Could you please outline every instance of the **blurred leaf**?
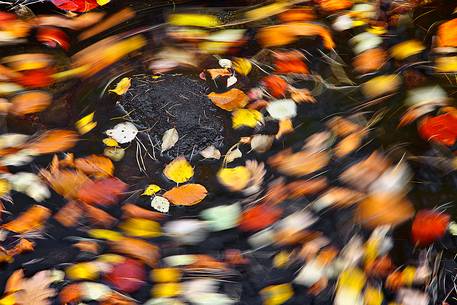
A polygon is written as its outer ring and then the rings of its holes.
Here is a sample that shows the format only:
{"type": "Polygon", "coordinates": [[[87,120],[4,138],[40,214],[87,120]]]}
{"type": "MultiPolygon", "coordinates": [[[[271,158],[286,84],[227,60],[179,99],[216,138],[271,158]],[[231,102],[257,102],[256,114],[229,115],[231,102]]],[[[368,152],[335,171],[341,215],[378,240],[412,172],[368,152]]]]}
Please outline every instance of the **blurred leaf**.
{"type": "Polygon", "coordinates": [[[83,135],[89,132],[97,126],[97,122],[95,122],[93,121],[94,115],[96,113],[93,112],[89,114],[78,120],[75,124],[76,127],[78,131],[81,135],[83,135]]]}
{"type": "Polygon", "coordinates": [[[268,163],[274,168],[280,172],[286,175],[293,176],[302,176],[310,174],[316,171],[321,169],[327,165],[330,159],[327,153],[323,152],[318,152],[314,153],[306,151],[301,151],[296,153],[292,153],[291,149],[287,149],[276,154],[268,159],[268,163]]]}
{"type": "Polygon", "coordinates": [[[22,116],[40,112],[47,108],[51,103],[52,99],[51,95],[45,92],[39,91],[29,91],[16,95],[11,98],[12,107],[10,109],[10,113],[18,116],[22,116]]]}
{"type": "Polygon", "coordinates": [[[68,130],[50,130],[43,133],[37,138],[31,142],[26,145],[26,149],[27,148],[36,152],[40,154],[45,154],[64,151],[74,146],[78,140],[78,136],[75,132],[68,130]]]}
{"type": "Polygon", "coordinates": [[[171,14],[168,19],[168,23],[172,25],[179,26],[187,26],[208,27],[215,27],[221,25],[220,21],[217,17],[212,15],[196,14],[171,14]]]}
{"type": "Polygon", "coordinates": [[[143,240],[134,238],[123,237],[119,240],[110,242],[110,246],[111,250],[117,253],[124,254],[137,259],[152,267],[154,266],[159,258],[159,248],[156,246],[143,240]]]}
{"type": "Polygon", "coordinates": [[[95,155],[91,155],[83,158],[77,158],[75,161],[75,168],[83,172],[88,175],[94,176],[98,178],[108,177],[113,175],[114,171],[114,167],[112,161],[108,158],[101,156],[95,155]]]}
{"type": "Polygon", "coordinates": [[[238,166],[233,168],[222,168],[217,172],[217,177],[220,183],[228,189],[233,192],[242,190],[247,186],[249,181],[251,177],[251,173],[246,167],[242,166],[238,166]]]}
{"type": "Polygon", "coordinates": [[[51,213],[49,209],[43,206],[39,205],[33,205],[33,206],[18,216],[18,217],[11,221],[2,225],[2,228],[19,234],[41,230],[44,226],[44,222],[50,217],[51,213]]]}
{"type": "Polygon", "coordinates": [[[94,238],[99,239],[103,239],[111,241],[118,241],[122,239],[123,237],[121,233],[115,231],[102,229],[93,229],[88,231],[88,235],[94,238]]]}
{"type": "Polygon", "coordinates": [[[106,178],[101,180],[93,181],[89,181],[82,185],[78,191],[77,197],[81,201],[90,204],[110,205],[115,203],[118,199],[122,193],[126,191],[128,187],[125,183],[120,180],[116,178],[106,178]]]}
{"type": "Polygon", "coordinates": [[[233,67],[237,73],[246,76],[250,73],[252,69],[252,65],[250,61],[248,59],[244,58],[235,58],[233,61],[233,67]]]}
{"type": "Polygon", "coordinates": [[[415,55],[421,52],[425,49],[425,47],[420,41],[416,40],[409,40],[397,44],[390,49],[390,54],[391,52],[392,57],[398,60],[403,60],[413,55],[415,55]]]}

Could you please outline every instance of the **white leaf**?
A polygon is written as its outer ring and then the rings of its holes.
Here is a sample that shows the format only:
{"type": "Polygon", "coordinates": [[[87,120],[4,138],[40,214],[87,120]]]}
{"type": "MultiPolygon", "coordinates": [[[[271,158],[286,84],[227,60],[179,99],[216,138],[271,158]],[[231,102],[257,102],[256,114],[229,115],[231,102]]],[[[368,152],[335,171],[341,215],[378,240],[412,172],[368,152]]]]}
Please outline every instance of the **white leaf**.
{"type": "Polygon", "coordinates": [[[8,147],[14,147],[22,144],[26,142],[29,137],[28,135],[12,133],[8,133],[10,134],[4,134],[0,136],[0,149],[2,149],[8,147]]]}
{"type": "Polygon", "coordinates": [[[152,200],[151,201],[151,207],[158,211],[163,213],[167,213],[169,210],[170,205],[169,201],[165,198],[160,196],[154,196],[152,200]]]}
{"type": "Polygon", "coordinates": [[[300,271],[296,278],[295,278],[293,282],[297,284],[302,285],[309,287],[316,283],[323,275],[324,277],[324,267],[320,264],[319,264],[317,260],[313,260],[309,262],[300,270],[300,271]]]}
{"type": "Polygon", "coordinates": [[[232,67],[232,63],[231,60],[227,59],[220,59],[218,63],[219,63],[219,65],[223,68],[230,68],[232,67]]]}
{"type": "Polygon", "coordinates": [[[220,151],[212,145],[210,146],[209,146],[200,152],[200,153],[204,158],[211,159],[220,159],[221,155],[220,151]]]}
{"type": "Polygon", "coordinates": [[[274,136],[270,135],[266,135],[258,134],[252,137],[251,142],[251,149],[252,149],[259,153],[263,153],[267,151],[271,148],[272,145],[274,140],[274,136]]]}
{"type": "Polygon", "coordinates": [[[231,42],[238,41],[243,38],[243,36],[246,30],[244,29],[229,29],[227,30],[223,30],[215,32],[208,36],[207,39],[211,41],[226,42],[231,42]]]}
{"type": "Polygon", "coordinates": [[[111,289],[107,286],[103,284],[99,283],[91,282],[83,282],[81,283],[80,284],[80,288],[82,292],[83,299],[87,301],[96,300],[94,301],[106,299],[109,294],[111,293],[111,289]]]}
{"type": "Polygon", "coordinates": [[[190,219],[184,219],[180,220],[172,221],[166,223],[164,227],[164,232],[169,236],[179,242],[185,244],[195,244],[200,242],[204,240],[207,236],[208,232],[206,223],[202,221],[190,219]]]}
{"type": "Polygon", "coordinates": [[[290,119],[296,116],[297,114],[297,107],[295,103],[292,99],[281,99],[283,100],[278,100],[270,102],[268,106],[266,108],[271,117],[277,120],[283,120],[290,119]]]}
{"type": "Polygon", "coordinates": [[[174,128],[172,128],[164,132],[164,134],[162,140],[161,153],[172,148],[177,142],[179,138],[179,136],[177,130],[174,128]]]}
{"type": "Polygon", "coordinates": [[[124,122],[116,125],[113,128],[106,131],[106,134],[118,142],[118,143],[123,144],[131,142],[137,136],[138,132],[138,130],[134,124],[130,122],[124,122]]]}
{"type": "Polygon", "coordinates": [[[242,156],[242,152],[239,149],[235,149],[226,154],[225,161],[226,159],[226,163],[229,163],[242,156]]]}
{"type": "Polygon", "coordinates": [[[231,87],[233,85],[237,82],[237,78],[234,76],[232,76],[228,78],[227,81],[227,87],[231,87]]]}

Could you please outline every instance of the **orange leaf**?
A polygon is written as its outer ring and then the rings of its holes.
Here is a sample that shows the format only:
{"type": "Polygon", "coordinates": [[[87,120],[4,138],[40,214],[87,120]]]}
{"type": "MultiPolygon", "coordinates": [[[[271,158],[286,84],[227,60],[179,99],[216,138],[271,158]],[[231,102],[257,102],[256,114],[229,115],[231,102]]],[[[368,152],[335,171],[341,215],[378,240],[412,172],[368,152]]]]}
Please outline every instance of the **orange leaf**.
{"type": "Polygon", "coordinates": [[[71,227],[75,226],[82,215],[83,214],[83,210],[79,203],[75,201],[70,201],[57,212],[54,216],[55,219],[61,224],[66,227],[71,227]]]}
{"type": "Polygon", "coordinates": [[[84,158],[79,158],[75,160],[75,167],[83,172],[88,175],[92,175],[99,178],[102,177],[112,176],[114,171],[114,167],[112,162],[109,158],[95,155],[91,155],[84,158]]]}
{"type": "Polygon", "coordinates": [[[248,98],[246,94],[242,91],[238,89],[234,88],[224,93],[217,93],[213,92],[208,95],[208,98],[217,106],[223,109],[228,111],[232,111],[238,108],[242,108],[248,103],[248,98]]]}
{"type": "Polygon", "coordinates": [[[197,184],[188,184],[176,187],[175,187],[165,193],[164,196],[167,199],[172,203],[176,205],[180,205],[189,206],[197,204],[201,202],[205,198],[207,194],[207,190],[203,185],[197,184]]]}
{"type": "Polygon", "coordinates": [[[148,210],[131,203],[127,203],[129,204],[125,204],[122,208],[123,213],[123,217],[128,218],[142,218],[146,219],[155,220],[164,218],[164,214],[148,210]]]}
{"type": "Polygon", "coordinates": [[[360,73],[366,73],[375,71],[379,69],[386,63],[387,59],[387,54],[383,49],[379,48],[374,48],[363,52],[354,58],[353,65],[356,71],[360,73]]]}
{"type": "Polygon", "coordinates": [[[43,206],[39,205],[35,205],[24,212],[15,219],[1,226],[2,228],[16,233],[21,233],[19,234],[35,231],[41,229],[45,220],[49,217],[51,213],[49,209],[43,206]]]}
{"type": "Polygon", "coordinates": [[[286,149],[269,158],[268,161],[269,165],[273,167],[283,174],[291,176],[303,176],[314,172],[322,168],[328,164],[330,158],[327,153],[323,152],[316,152],[316,153],[305,151],[301,151],[293,154],[291,149],[286,149]]]}
{"type": "Polygon", "coordinates": [[[437,43],[439,47],[456,47],[457,45],[457,18],[455,18],[446,22],[445,22],[439,26],[437,33],[437,43]]]}
{"type": "Polygon", "coordinates": [[[278,98],[285,95],[286,89],[287,91],[288,86],[287,82],[281,77],[276,75],[270,75],[268,76],[263,78],[262,81],[263,84],[272,96],[278,98]]]}
{"type": "Polygon", "coordinates": [[[113,204],[117,201],[119,196],[127,189],[128,185],[116,178],[107,178],[101,180],[93,181],[89,181],[84,184],[78,191],[78,199],[85,203],[92,204],[109,205],[113,204]]]}
{"type": "Polygon", "coordinates": [[[100,209],[95,207],[88,204],[84,204],[84,210],[86,214],[86,215],[95,225],[99,225],[105,227],[109,227],[113,225],[116,220],[116,218],[115,218],[106,212],[100,209]]]}
{"type": "Polygon", "coordinates": [[[124,254],[129,256],[140,260],[151,267],[155,265],[159,258],[159,248],[152,244],[140,239],[124,237],[118,241],[114,241],[110,242],[110,246],[112,251],[117,253],[124,254]]]}
{"type": "Polygon", "coordinates": [[[22,269],[21,269],[14,271],[12,275],[8,278],[5,288],[5,294],[13,293],[20,290],[24,279],[24,273],[22,269]]]}
{"type": "Polygon", "coordinates": [[[11,100],[12,106],[10,109],[10,113],[18,116],[22,116],[35,113],[40,112],[45,109],[49,106],[52,100],[51,95],[45,92],[39,91],[31,91],[27,92],[14,96],[11,100]]]}
{"type": "Polygon", "coordinates": [[[317,179],[305,180],[299,180],[289,183],[287,186],[289,193],[289,199],[297,199],[309,195],[314,194],[324,189],[327,185],[327,178],[315,178],[317,179]]]}
{"type": "Polygon", "coordinates": [[[41,174],[48,182],[53,189],[59,194],[68,199],[75,199],[80,188],[89,181],[89,178],[83,173],[79,171],[67,170],[63,170],[61,171],[55,171],[52,173],[48,171],[42,171],[41,174]]]}
{"type": "Polygon", "coordinates": [[[296,8],[288,10],[278,15],[279,19],[284,22],[305,21],[315,20],[315,15],[312,8],[311,7],[307,8],[306,7],[302,8],[296,8]]]}
{"type": "Polygon", "coordinates": [[[50,130],[45,132],[32,142],[27,145],[27,148],[35,151],[40,154],[44,154],[64,151],[74,146],[78,140],[78,136],[76,132],[68,130],[50,130]]]}

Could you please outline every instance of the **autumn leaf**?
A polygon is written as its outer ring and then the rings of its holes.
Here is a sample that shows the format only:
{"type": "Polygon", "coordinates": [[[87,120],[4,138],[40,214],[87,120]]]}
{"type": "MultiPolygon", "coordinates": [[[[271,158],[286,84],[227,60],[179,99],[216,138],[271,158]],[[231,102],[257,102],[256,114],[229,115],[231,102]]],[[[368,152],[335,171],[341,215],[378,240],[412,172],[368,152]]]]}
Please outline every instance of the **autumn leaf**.
{"type": "Polygon", "coordinates": [[[83,202],[90,204],[110,205],[115,203],[122,194],[124,192],[127,190],[128,185],[116,178],[108,178],[95,181],[88,181],[80,187],[77,194],[78,199],[83,202]]]}
{"type": "Polygon", "coordinates": [[[387,59],[387,54],[383,49],[379,48],[374,48],[363,52],[356,56],[353,61],[353,65],[356,71],[360,73],[366,73],[375,71],[381,68],[386,63],[387,59]]]}
{"type": "Polygon", "coordinates": [[[116,218],[115,218],[108,213],[101,209],[93,206],[89,204],[83,203],[84,211],[84,215],[85,215],[87,219],[89,219],[92,224],[103,227],[110,227],[116,222],[116,218]]]}
{"type": "Polygon", "coordinates": [[[261,82],[272,96],[278,98],[284,96],[288,87],[288,83],[281,77],[277,75],[271,75],[264,77],[261,82]]]}
{"type": "Polygon", "coordinates": [[[152,184],[148,185],[142,194],[143,195],[149,196],[153,196],[153,195],[161,190],[161,187],[155,184],[152,184]]]}
{"type": "Polygon", "coordinates": [[[425,49],[425,47],[420,41],[416,40],[408,40],[397,44],[390,49],[390,54],[391,52],[392,57],[398,60],[402,60],[407,58],[413,55],[415,55],[421,52],[425,49]]]}
{"type": "Polygon", "coordinates": [[[243,190],[247,186],[249,181],[251,177],[251,173],[246,167],[242,166],[238,166],[233,168],[223,168],[218,171],[217,176],[219,182],[229,190],[234,192],[243,190]]]}
{"type": "Polygon", "coordinates": [[[321,191],[327,187],[328,183],[327,178],[314,178],[316,179],[304,180],[297,180],[287,184],[288,194],[289,192],[289,198],[293,199],[297,199],[305,196],[314,194],[321,191]]]}
{"type": "Polygon", "coordinates": [[[457,138],[457,117],[449,113],[445,113],[434,117],[427,117],[421,120],[418,126],[418,131],[422,138],[428,141],[436,142],[448,146],[452,146],[456,142],[457,138]]]}
{"type": "Polygon", "coordinates": [[[75,167],[87,175],[93,176],[97,178],[100,178],[112,176],[114,172],[114,167],[112,162],[109,158],[101,156],[95,155],[91,155],[83,158],[77,158],[75,161],[75,167]]]}
{"type": "Polygon", "coordinates": [[[34,231],[41,230],[44,225],[44,222],[48,219],[51,214],[50,210],[44,206],[38,205],[33,205],[33,206],[21,214],[13,220],[1,226],[2,228],[16,233],[20,233],[20,234],[34,231]]]}
{"type": "Polygon", "coordinates": [[[243,212],[239,226],[241,230],[246,231],[255,231],[263,229],[276,222],[280,217],[282,213],[281,209],[264,204],[262,204],[251,208],[249,208],[243,212]]]}
{"type": "Polygon", "coordinates": [[[303,176],[314,172],[321,169],[327,165],[330,159],[327,153],[323,152],[317,152],[315,153],[307,151],[301,151],[296,153],[292,153],[291,149],[287,149],[276,154],[276,155],[269,158],[268,162],[272,167],[276,169],[281,173],[291,176],[303,176]]]}
{"type": "Polygon", "coordinates": [[[457,18],[453,19],[445,22],[440,25],[437,32],[437,43],[438,47],[456,47],[457,45],[457,18]]]}
{"type": "Polygon", "coordinates": [[[12,105],[10,109],[10,113],[17,116],[23,116],[43,111],[45,109],[51,104],[52,98],[50,94],[42,91],[31,91],[27,92],[21,93],[11,98],[12,105]]]}
{"type": "Polygon", "coordinates": [[[118,95],[123,95],[127,92],[131,85],[131,78],[125,77],[124,77],[117,83],[115,89],[108,90],[110,91],[108,92],[113,92],[117,94],[118,95]]]}
{"type": "Polygon", "coordinates": [[[123,217],[126,218],[130,218],[130,217],[147,219],[154,220],[158,220],[163,218],[164,216],[163,214],[145,209],[131,203],[128,203],[122,207],[123,217]]]}
{"type": "Polygon", "coordinates": [[[85,174],[79,171],[67,170],[60,170],[53,173],[46,171],[41,171],[41,175],[45,178],[51,187],[59,194],[68,199],[73,199],[77,198],[77,195],[80,188],[90,180],[85,174]]]}
{"type": "Polygon", "coordinates": [[[290,91],[292,100],[293,100],[297,103],[316,103],[316,100],[308,89],[302,89],[292,88],[290,91]]]}
{"type": "Polygon", "coordinates": [[[217,106],[225,110],[230,111],[246,106],[248,99],[247,95],[242,91],[238,89],[234,88],[223,93],[219,93],[213,92],[208,94],[208,98],[217,106]]]}
{"type": "Polygon", "coordinates": [[[191,165],[185,158],[181,156],[175,159],[170,163],[166,166],[163,172],[166,177],[171,180],[177,183],[182,183],[188,181],[194,175],[194,171],[191,165]]]}
{"type": "Polygon", "coordinates": [[[37,305],[51,305],[51,299],[56,295],[56,291],[49,287],[54,280],[51,276],[51,272],[48,270],[43,270],[45,271],[40,271],[30,278],[25,278],[20,284],[20,290],[15,293],[16,303],[20,305],[28,305],[32,304],[37,305]]]}
{"type": "Polygon", "coordinates": [[[388,93],[394,92],[401,84],[401,78],[396,75],[380,75],[382,76],[377,76],[362,84],[361,89],[364,95],[369,98],[374,98],[379,97],[388,93]]]}
{"type": "Polygon", "coordinates": [[[252,65],[250,61],[248,59],[244,58],[235,58],[233,61],[233,67],[237,73],[238,73],[245,76],[249,74],[252,69],[252,65]]]}
{"type": "Polygon", "coordinates": [[[93,112],[89,114],[78,120],[75,124],[75,126],[80,134],[83,135],[89,132],[97,126],[97,122],[94,122],[93,120],[95,113],[93,112]]]}
{"type": "Polygon", "coordinates": [[[191,206],[199,203],[205,198],[207,194],[207,190],[203,185],[197,184],[188,184],[176,187],[175,187],[165,193],[163,196],[171,202],[172,204],[177,205],[191,206]]]}
{"type": "Polygon", "coordinates": [[[171,149],[177,142],[179,138],[179,136],[177,131],[175,128],[171,128],[165,132],[162,139],[161,152],[162,153],[167,150],[171,149]]]}
{"type": "Polygon", "coordinates": [[[110,247],[112,251],[118,253],[126,255],[139,260],[151,267],[155,266],[155,265],[159,258],[159,249],[157,246],[140,239],[127,237],[123,237],[118,240],[109,242],[110,247]]]}
{"type": "Polygon", "coordinates": [[[138,218],[129,218],[119,225],[119,227],[126,235],[135,237],[148,238],[153,238],[157,237],[161,235],[160,224],[154,221],[146,219],[138,218]]]}
{"type": "Polygon", "coordinates": [[[201,151],[200,153],[204,158],[209,159],[215,159],[217,160],[221,158],[221,154],[220,152],[215,146],[211,145],[201,151]]]}
{"type": "Polygon", "coordinates": [[[78,139],[78,135],[74,132],[69,130],[50,130],[43,133],[33,141],[25,146],[27,148],[36,152],[40,154],[45,154],[64,151],[67,150],[75,145],[78,139]]]}
{"type": "Polygon", "coordinates": [[[235,130],[242,127],[246,127],[253,128],[255,127],[262,122],[263,122],[263,117],[262,113],[256,110],[248,109],[238,109],[232,112],[232,126],[235,130]]]}
{"type": "Polygon", "coordinates": [[[83,209],[78,202],[74,201],[70,201],[65,205],[54,215],[54,219],[58,221],[61,224],[66,227],[72,227],[76,225],[83,214],[83,209]]]}

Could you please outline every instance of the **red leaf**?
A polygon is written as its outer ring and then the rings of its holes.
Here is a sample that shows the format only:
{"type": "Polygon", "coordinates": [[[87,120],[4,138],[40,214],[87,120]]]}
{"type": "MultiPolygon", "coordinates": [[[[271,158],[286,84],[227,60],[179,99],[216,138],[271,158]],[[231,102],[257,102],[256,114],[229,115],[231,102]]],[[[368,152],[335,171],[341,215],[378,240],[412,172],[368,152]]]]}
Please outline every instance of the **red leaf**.
{"type": "Polygon", "coordinates": [[[79,189],[78,194],[78,199],[88,204],[92,204],[109,205],[114,204],[122,193],[127,190],[127,184],[116,178],[101,179],[103,180],[90,181],[86,183],[79,189]]]}
{"type": "Polygon", "coordinates": [[[450,220],[450,216],[446,214],[439,213],[435,211],[429,210],[422,210],[417,213],[413,222],[412,227],[412,238],[415,243],[421,246],[426,246],[432,243],[436,240],[442,237],[445,233],[450,220]]]}
{"type": "Polygon", "coordinates": [[[130,259],[126,259],[125,261],[119,264],[114,265],[111,271],[106,276],[106,280],[112,284],[118,289],[124,291],[122,292],[130,293],[134,292],[141,288],[145,282],[146,277],[146,273],[144,267],[142,263],[136,260],[130,259]]]}
{"type": "Polygon", "coordinates": [[[287,82],[282,78],[276,75],[271,75],[266,77],[262,79],[263,84],[266,88],[270,94],[277,98],[278,98],[284,95],[288,86],[287,82]]]}
{"type": "Polygon", "coordinates": [[[55,48],[56,46],[60,46],[63,50],[67,51],[69,48],[69,39],[67,35],[61,30],[56,28],[50,27],[45,27],[43,28],[39,28],[37,34],[37,40],[42,43],[48,46],[55,48]]]}
{"type": "Polygon", "coordinates": [[[282,211],[278,208],[277,208],[264,204],[246,210],[243,214],[239,226],[241,230],[246,231],[255,231],[263,229],[274,223],[281,215],[282,211]]]}
{"type": "Polygon", "coordinates": [[[447,146],[453,146],[457,138],[457,117],[451,114],[447,113],[433,117],[426,117],[419,123],[418,130],[421,137],[428,141],[434,141],[447,146]]]}
{"type": "Polygon", "coordinates": [[[17,81],[20,84],[26,87],[33,88],[37,88],[46,87],[54,83],[54,80],[51,75],[55,72],[53,68],[43,68],[41,69],[37,69],[28,71],[24,71],[17,81]]]}
{"type": "Polygon", "coordinates": [[[97,1],[95,0],[51,0],[52,3],[57,7],[63,10],[71,11],[76,12],[86,12],[95,8],[98,7],[97,1]]]}

